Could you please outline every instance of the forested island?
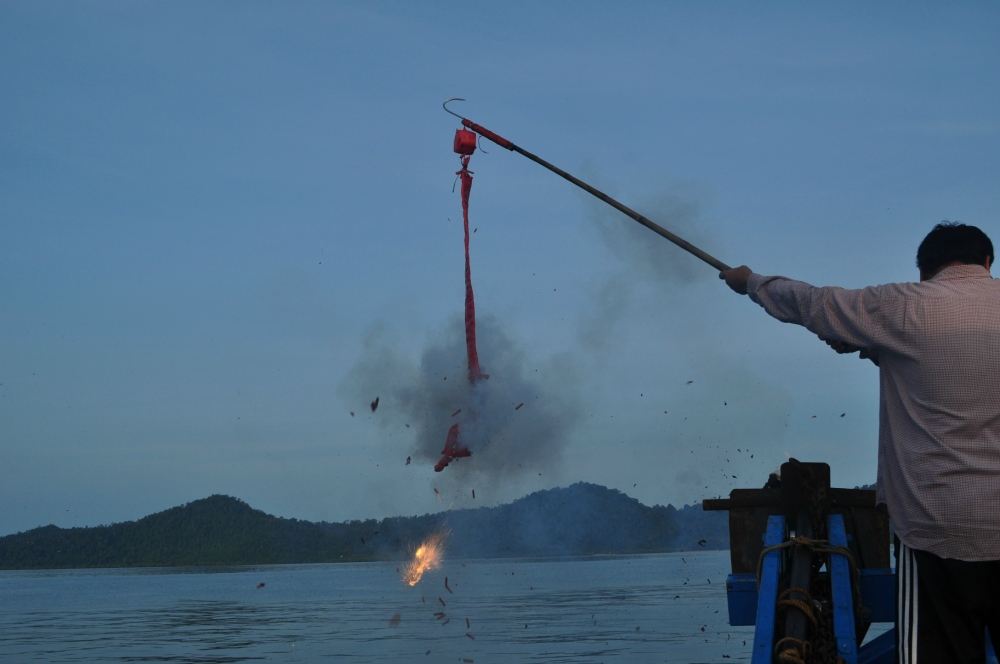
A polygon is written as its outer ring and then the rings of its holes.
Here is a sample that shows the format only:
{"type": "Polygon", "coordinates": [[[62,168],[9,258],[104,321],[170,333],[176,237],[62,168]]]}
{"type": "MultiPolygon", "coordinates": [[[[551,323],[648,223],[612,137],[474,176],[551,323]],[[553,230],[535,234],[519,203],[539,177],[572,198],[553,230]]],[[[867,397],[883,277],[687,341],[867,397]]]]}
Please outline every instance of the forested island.
{"type": "Polygon", "coordinates": [[[215,495],[131,521],[102,526],[65,529],[50,525],[0,538],[0,569],[277,564],[391,560],[405,559],[417,542],[434,532],[447,530],[449,558],[532,556],[565,556],[643,553],[728,547],[728,520],[725,512],[703,512],[700,506],[647,506],[623,493],[596,484],[578,483],[571,486],[535,492],[510,504],[413,516],[337,523],[315,522],[271,516],[229,496],[215,495]]]}

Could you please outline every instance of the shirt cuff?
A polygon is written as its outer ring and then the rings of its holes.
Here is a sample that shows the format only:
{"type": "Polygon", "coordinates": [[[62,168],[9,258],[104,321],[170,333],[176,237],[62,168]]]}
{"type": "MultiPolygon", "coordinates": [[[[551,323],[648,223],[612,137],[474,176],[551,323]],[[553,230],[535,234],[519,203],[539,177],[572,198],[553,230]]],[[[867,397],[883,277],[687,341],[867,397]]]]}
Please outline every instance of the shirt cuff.
{"type": "Polygon", "coordinates": [[[761,287],[768,282],[776,278],[777,277],[769,277],[752,272],[748,279],[747,286],[747,293],[750,298],[758,304],[763,304],[758,296],[758,292],[761,287]]]}

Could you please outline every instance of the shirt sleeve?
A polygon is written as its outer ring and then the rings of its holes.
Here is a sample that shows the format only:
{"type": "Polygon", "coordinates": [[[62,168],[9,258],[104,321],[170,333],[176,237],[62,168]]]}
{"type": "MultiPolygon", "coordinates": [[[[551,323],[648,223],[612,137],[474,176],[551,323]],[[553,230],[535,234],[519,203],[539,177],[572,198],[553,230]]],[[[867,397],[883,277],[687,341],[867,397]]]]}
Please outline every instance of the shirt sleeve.
{"type": "Polygon", "coordinates": [[[806,283],[778,276],[766,276],[751,274],[748,283],[748,294],[752,300],[762,306],[768,314],[781,321],[801,325],[826,340],[843,342],[861,348],[878,350],[886,339],[886,326],[883,317],[884,310],[882,306],[883,294],[879,286],[855,290],[833,287],[816,287],[806,283]]]}

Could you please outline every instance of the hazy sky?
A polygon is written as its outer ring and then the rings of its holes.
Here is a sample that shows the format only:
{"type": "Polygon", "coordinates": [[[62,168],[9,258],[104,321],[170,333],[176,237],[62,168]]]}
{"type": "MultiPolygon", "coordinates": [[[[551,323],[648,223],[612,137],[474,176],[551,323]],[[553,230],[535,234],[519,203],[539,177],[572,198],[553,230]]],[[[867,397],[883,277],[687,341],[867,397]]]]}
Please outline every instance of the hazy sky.
{"type": "Polygon", "coordinates": [[[133,518],[214,493],[233,494],[268,513],[334,521],[506,501],[533,490],[585,480],[621,489],[647,503],[683,503],[761,483],[786,456],[830,462],[836,486],[874,481],[878,378],[871,364],[835,355],[806,331],[771,320],[756,305],[729,292],[710,269],[531,162],[494,146],[473,156],[472,251],[478,310],[488,330],[480,361],[508,398],[526,401],[517,417],[558,427],[558,450],[526,438],[509,448],[523,466],[515,471],[500,444],[437,475],[425,459],[403,464],[418,446],[413,400],[438,359],[461,355],[462,237],[451,140],[457,122],[439,106],[447,97],[464,96],[461,112],[624,200],[728,262],[810,281],[851,287],[915,279],[914,247],[935,222],[951,218],[978,225],[1000,241],[1000,8],[994,3],[631,3],[21,2],[0,5],[0,534],[47,524],[92,525],[133,518]]]}

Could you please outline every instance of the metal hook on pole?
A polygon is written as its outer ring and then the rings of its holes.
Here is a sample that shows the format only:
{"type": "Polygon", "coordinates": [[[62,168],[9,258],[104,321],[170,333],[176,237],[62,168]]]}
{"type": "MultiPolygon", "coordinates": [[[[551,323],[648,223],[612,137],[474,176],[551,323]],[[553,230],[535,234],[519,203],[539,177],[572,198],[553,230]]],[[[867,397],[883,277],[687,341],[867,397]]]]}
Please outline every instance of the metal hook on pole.
{"type": "Polygon", "coordinates": [[[456,113],[448,108],[448,104],[454,101],[465,101],[465,98],[450,98],[443,102],[442,106],[446,112],[453,115],[461,120],[465,120],[464,117],[456,113]]]}

